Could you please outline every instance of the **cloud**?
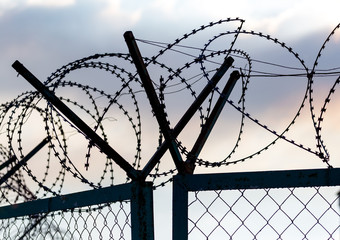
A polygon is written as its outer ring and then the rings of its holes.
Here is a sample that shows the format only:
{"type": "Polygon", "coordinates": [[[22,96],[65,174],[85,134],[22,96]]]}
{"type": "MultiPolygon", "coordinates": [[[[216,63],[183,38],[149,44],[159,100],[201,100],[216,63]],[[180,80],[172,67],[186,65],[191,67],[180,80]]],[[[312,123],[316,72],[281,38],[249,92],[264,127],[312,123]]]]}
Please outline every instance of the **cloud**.
{"type": "Polygon", "coordinates": [[[155,14],[162,17],[162,19],[167,18],[173,21],[184,21],[183,24],[187,24],[193,22],[200,24],[204,22],[214,21],[222,19],[239,17],[245,20],[248,30],[256,30],[271,34],[279,34],[282,36],[293,37],[305,35],[320,29],[333,27],[339,22],[338,13],[340,6],[340,2],[332,0],[318,1],[314,0],[292,1],[276,1],[262,0],[258,1],[240,0],[236,2],[223,1],[219,0],[204,1],[198,0],[199,1],[188,0],[184,1],[172,0],[168,1],[164,0],[154,0],[149,4],[148,8],[155,14]]]}
{"type": "Polygon", "coordinates": [[[124,29],[127,27],[125,26],[130,26],[135,24],[140,20],[142,13],[142,11],[140,7],[139,9],[128,7],[130,6],[123,6],[121,1],[119,0],[103,0],[102,2],[104,7],[102,9],[98,14],[101,19],[102,20],[120,29],[124,29]]]}
{"type": "Polygon", "coordinates": [[[75,4],[77,0],[15,0],[17,1],[9,0],[0,0],[0,17],[6,13],[14,9],[22,9],[30,7],[43,7],[47,8],[64,7],[70,6],[75,4]]]}
{"type": "Polygon", "coordinates": [[[1,16],[6,12],[18,6],[20,2],[19,1],[5,0],[0,0],[0,16],[1,16]]]}
{"type": "MultiPolygon", "coordinates": [[[[266,6],[258,11],[250,11],[248,23],[251,21],[256,23],[255,28],[260,29],[264,32],[271,34],[279,34],[286,37],[294,38],[309,34],[318,30],[322,29],[335,27],[339,20],[338,15],[338,10],[340,7],[340,2],[331,0],[322,1],[306,1],[308,0],[298,1],[282,2],[279,4],[276,2],[263,0],[261,5],[266,6]],[[263,11],[272,12],[275,14],[267,14],[263,11]],[[277,9],[279,5],[281,9],[277,9]]],[[[256,9],[254,5],[254,9],[256,9]]]]}
{"type": "Polygon", "coordinates": [[[75,4],[75,0],[27,0],[27,5],[30,6],[34,6],[51,7],[62,7],[69,6],[75,4]]]}

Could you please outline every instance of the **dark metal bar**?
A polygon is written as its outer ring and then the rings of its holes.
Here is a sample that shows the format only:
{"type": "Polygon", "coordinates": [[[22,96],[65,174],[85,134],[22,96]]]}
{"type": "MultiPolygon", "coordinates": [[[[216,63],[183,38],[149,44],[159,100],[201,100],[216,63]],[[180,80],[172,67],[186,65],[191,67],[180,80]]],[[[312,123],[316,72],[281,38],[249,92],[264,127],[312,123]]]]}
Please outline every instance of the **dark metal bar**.
{"type": "Polygon", "coordinates": [[[16,156],[13,156],[11,157],[6,161],[0,165],[0,170],[5,169],[3,168],[7,167],[13,163],[17,160],[16,156]]]}
{"type": "Polygon", "coordinates": [[[192,171],[193,174],[195,166],[195,161],[199,155],[211,132],[214,126],[230,95],[237,81],[240,77],[239,71],[235,71],[230,74],[230,77],[223,90],[212,111],[201,130],[200,134],[197,139],[192,149],[188,155],[188,158],[186,162],[188,168],[192,171]]]}
{"type": "Polygon", "coordinates": [[[132,186],[131,207],[131,222],[132,240],[154,240],[154,227],[153,204],[153,191],[151,182],[141,182],[135,181],[132,186]]]}
{"type": "Polygon", "coordinates": [[[21,160],[12,168],[3,176],[1,177],[0,181],[0,185],[1,185],[5,182],[23,166],[27,163],[28,160],[42,148],[47,144],[50,139],[50,137],[46,137],[48,138],[43,139],[43,141],[41,142],[30,152],[21,160]]]}
{"type": "Polygon", "coordinates": [[[245,189],[281,188],[300,187],[311,187],[334,186],[340,186],[340,168],[330,168],[326,169],[291,170],[274,171],[254,172],[230,173],[210,174],[178,175],[174,176],[174,181],[180,181],[183,186],[189,191],[220,190],[245,189]]]}
{"type": "Polygon", "coordinates": [[[184,185],[182,184],[181,179],[176,176],[175,177],[173,183],[173,196],[172,201],[173,205],[172,214],[172,239],[175,240],[188,240],[188,191],[184,185]]]}
{"type": "MultiPolygon", "coordinates": [[[[224,60],[221,66],[198,96],[181,118],[174,128],[172,133],[174,138],[176,138],[184,128],[211,92],[215,88],[217,84],[232,64],[234,60],[230,56],[224,60]]],[[[146,178],[148,174],[149,174],[159,161],[166,151],[168,146],[165,140],[148,162],[143,169],[141,173],[141,178],[146,178]]]]}
{"type": "Polygon", "coordinates": [[[126,183],[128,184],[117,185],[104,188],[75,193],[44,199],[35,200],[27,202],[0,207],[0,219],[4,219],[23,216],[27,216],[41,214],[56,211],[72,209],[101,204],[107,203],[127,200],[131,199],[132,193],[132,183],[126,183]]]}
{"type": "Polygon", "coordinates": [[[149,100],[151,106],[159,125],[163,135],[168,145],[170,153],[172,157],[177,169],[179,173],[184,173],[184,169],[183,162],[181,155],[179,151],[168,122],[166,118],[166,115],[164,111],[164,107],[161,106],[147,69],[145,65],[138,47],[132,32],[127,30],[124,35],[125,40],[132,58],[137,69],[137,71],[140,77],[149,100]]]}
{"type": "Polygon", "coordinates": [[[34,87],[44,96],[47,101],[48,101],[62,113],[91,140],[92,143],[94,144],[104,153],[122,168],[131,179],[137,179],[139,174],[137,170],[136,170],[120,155],[106,142],[94,131],[83,121],[69,108],[52,92],[45,86],[27,69],[18,61],[15,61],[12,66],[16,71],[20,74],[34,87]]]}

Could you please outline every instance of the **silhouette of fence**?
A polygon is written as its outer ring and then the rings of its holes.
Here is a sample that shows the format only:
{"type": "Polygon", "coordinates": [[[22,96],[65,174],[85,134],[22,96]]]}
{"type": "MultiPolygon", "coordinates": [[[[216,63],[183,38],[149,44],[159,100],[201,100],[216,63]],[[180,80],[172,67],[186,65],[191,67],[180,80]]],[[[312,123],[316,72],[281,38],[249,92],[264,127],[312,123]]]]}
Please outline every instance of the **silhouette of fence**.
{"type": "Polygon", "coordinates": [[[146,184],[140,185],[136,183],[129,183],[120,185],[66,195],[8,206],[0,208],[0,215],[2,220],[1,231],[3,239],[117,239],[152,239],[153,233],[153,217],[152,184],[146,184]]]}
{"type": "MultiPolygon", "coordinates": [[[[244,20],[237,18],[212,22],[195,29],[170,43],[166,43],[137,39],[128,31],[124,35],[130,54],[116,53],[97,54],[74,61],[58,69],[42,82],[22,64],[17,60],[12,67],[36,89],[22,94],[12,101],[1,105],[0,117],[1,137],[6,146],[0,145],[1,196],[0,201],[1,236],[8,239],[154,239],[154,232],[153,191],[169,183],[173,183],[173,239],[289,239],[293,234],[296,239],[335,239],[339,234],[339,217],[338,198],[335,188],[340,185],[340,170],[331,164],[330,151],[326,146],[325,125],[325,112],[330,108],[336,88],[340,81],[338,66],[323,66],[321,56],[328,55],[325,51],[340,28],[340,24],[331,32],[320,49],[313,65],[309,68],[299,54],[286,44],[271,36],[258,32],[243,30],[244,20]],[[246,101],[253,78],[270,79],[305,79],[304,86],[292,87],[303,89],[302,97],[289,121],[283,128],[266,124],[251,113],[246,101]],[[263,155],[278,142],[284,142],[315,159],[325,168],[320,169],[233,173],[225,173],[231,165],[242,163],[263,155]],[[228,131],[234,130],[236,141],[223,145],[223,158],[215,161],[212,155],[204,152],[214,129],[223,133],[228,124],[216,126],[224,109],[229,107],[230,119],[237,119],[239,126],[231,125],[228,131]],[[280,61],[286,53],[293,66],[254,58],[250,52],[249,36],[254,40],[260,40],[279,48],[282,52],[280,61]],[[269,140],[255,149],[241,148],[246,124],[258,127],[269,135],[269,140]],[[297,135],[291,135],[292,129],[308,105],[313,137],[306,142],[297,135]],[[221,25],[224,31],[214,32],[201,48],[190,46],[190,38],[221,25]],[[150,151],[149,140],[142,140],[142,120],[146,121],[156,130],[154,135],[148,132],[156,142],[150,151]],[[318,78],[330,78],[324,98],[318,104],[315,83],[318,78]],[[142,57],[138,43],[160,47],[160,51],[152,57],[142,57]],[[182,54],[176,61],[165,64],[163,58],[171,54],[182,54]],[[214,168],[214,174],[194,174],[206,168],[214,168]],[[89,82],[85,79],[96,70],[100,76],[89,82]],[[142,155],[142,146],[151,152],[151,157],[142,155]],[[73,189],[85,186],[86,190],[72,193],[73,189]],[[227,82],[220,81],[232,69],[227,82]],[[113,130],[112,122],[124,123],[113,130]],[[232,97],[232,92],[235,87],[240,95],[232,97]],[[153,114],[146,117],[142,114],[146,109],[153,114]],[[175,108],[168,99],[174,96],[175,108]],[[127,135],[127,128],[132,129],[132,137],[127,135]],[[146,97],[151,105],[145,107],[146,97]],[[83,156],[86,161],[79,161],[79,156],[83,156]],[[223,28],[231,24],[230,31],[223,28]],[[176,95],[186,93],[184,98],[176,95]],[[34,145],[37,139],[41,141],[38,145],[34,145]]],[[[275,81],[283,91],[282,82],[289,85],[291,81],[275,81]]],[[[260,140],[257,136],[252,143],[260,140]]]]}
{"type": "MultiPolygon", "coordinates": [[[[173,189],[173,239],[291,239],[336,239],[339,234],[339,222],[340,212],[338,206],[338,196],[334,187],[328,191],[324,186],[340,186],[340,169],[324,169],[322,170],[305,170],[266,172],[184,175],[175,175],[173,189]]],[[[0,231],[4,239],[153,239],[153,213],[152,184],[141,186],[132,183],[56,197],[48,199],[43,199],[0,208],[1,223],[2,227],[0,231]]]]}
{"type": "Polygon", "coordinates": [[[3,239],[131,239],[131,226],[129,209],[126,209],[126,202],[118,202],[120,203],[107,204],[61,211],[51,212],[44,214],[36,214],[32,216],[25,216],[13,218],[8,218],[1,221],[1,235],[3,239]]]}
{"type": "Polygon", "coordinates": [[[339,169],[331,170],[306,170],[239,173],[209,174],[185,176],[175,176],[173,190],[174,194],[173,217],[173,239],[337,239],[339,235],[339,223],[340,215],[337,188],[323,187],[321,186],[339,186],[339,169]]]}

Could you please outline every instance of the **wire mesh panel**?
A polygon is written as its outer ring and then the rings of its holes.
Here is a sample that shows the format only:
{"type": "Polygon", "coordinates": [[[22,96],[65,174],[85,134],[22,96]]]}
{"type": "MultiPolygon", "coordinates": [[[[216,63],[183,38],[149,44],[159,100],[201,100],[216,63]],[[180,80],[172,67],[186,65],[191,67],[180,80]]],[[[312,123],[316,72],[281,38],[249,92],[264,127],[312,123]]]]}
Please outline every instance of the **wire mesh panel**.
{"type": "Polygon", "coordinates": [[[1,220],[1,225],[0,234],[3,239],[88,239],[112,239],[127,240],[131,239],[131,233],[130,206],[129,202],[123,201],[122,202],[118,202],[74,209],[65,211],[59,211],[46,214],[42,214],[6,219],[1,220]]]}
{"type": "Polygon", "coordinates": [[[339,169],[312,169],[310,170],[300,170],[214,174],[200,174],[188,176],[177,175],[174,179],[173,206],[173,239],[179,240],[196,239],[262,239],[339,239],[340,233],[339,191],[340,181],[339,169]]]}
{"type": "Polygon", "coordinates": [[[198,191],[189,193],[189,199],[188,232],[189,239],[253,239],[339,239],[339,229],[340,215],[338,203],[337,187],[313,187],[309,188],[297,188],[241,190],[198,191]]]}
{"type": "Polygon", "coordinates": [[[153,208],[152,183],[130,183],[75,193],[49,198],[41,199],[0,207],[0,233],[1,239],[98,239],[133,240],[138,239],[153,240],[153,208]]]}

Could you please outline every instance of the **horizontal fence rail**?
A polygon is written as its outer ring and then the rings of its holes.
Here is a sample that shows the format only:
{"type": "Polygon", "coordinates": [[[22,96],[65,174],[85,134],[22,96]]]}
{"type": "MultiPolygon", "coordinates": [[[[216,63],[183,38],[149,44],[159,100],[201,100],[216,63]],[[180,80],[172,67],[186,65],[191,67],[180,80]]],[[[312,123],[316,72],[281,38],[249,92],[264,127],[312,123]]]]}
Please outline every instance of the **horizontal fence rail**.
{"type": "Polygon", "coordinates": [[[27,202],[5,206],[0,208],[0,219],[3,219],[28,215],[33,215],[51,212],[76,208],[101,204],[113,202],[122,201],[131,199],[131,195],[133,184],[129,183],[129,184],[118,185],[105,188],[92,190],[76,193],[44,199],[34,200],[36,201],[27,202]]]}

